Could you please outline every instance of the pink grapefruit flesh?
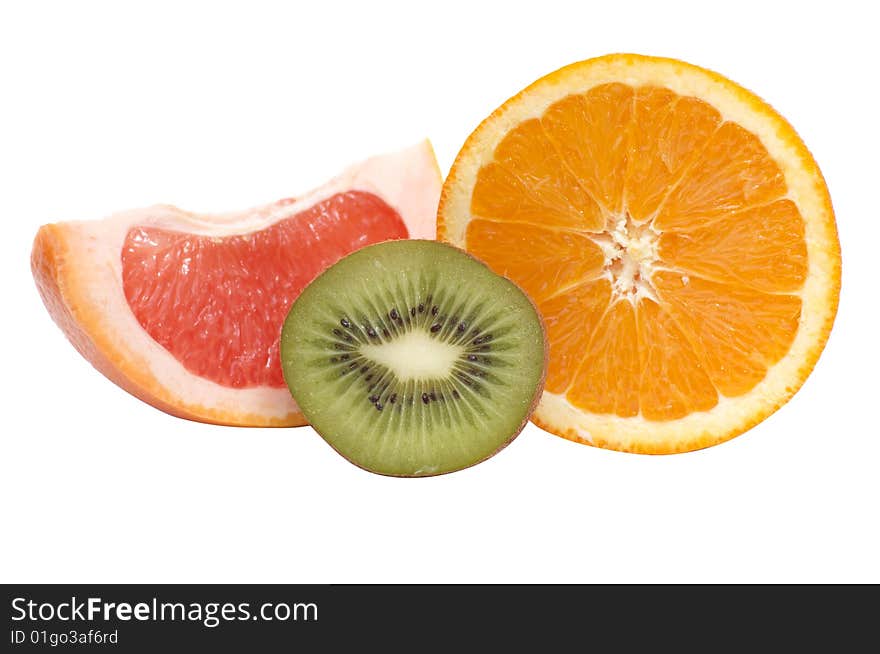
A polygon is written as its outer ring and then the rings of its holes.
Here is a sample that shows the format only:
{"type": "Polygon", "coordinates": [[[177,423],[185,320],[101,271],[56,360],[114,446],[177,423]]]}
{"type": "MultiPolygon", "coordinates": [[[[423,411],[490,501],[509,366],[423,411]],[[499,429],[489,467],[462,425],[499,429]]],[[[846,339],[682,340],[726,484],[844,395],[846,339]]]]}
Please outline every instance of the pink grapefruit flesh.
{"type": "Polygon", "coordinates": [[[290,217],[250,234],[216,238],[139,225],[129,229],[122,251],[122,270],[124,295],[141,326],[191,373],[228,387],[245,388],[267,385],[281,388],[285,386],[279,359],[279,331],[293,300],[312,279],[341,258],[367,244],[408,237],[408,231],[399,213],[376,195],[362,191],[340,192],[290,217]]]}

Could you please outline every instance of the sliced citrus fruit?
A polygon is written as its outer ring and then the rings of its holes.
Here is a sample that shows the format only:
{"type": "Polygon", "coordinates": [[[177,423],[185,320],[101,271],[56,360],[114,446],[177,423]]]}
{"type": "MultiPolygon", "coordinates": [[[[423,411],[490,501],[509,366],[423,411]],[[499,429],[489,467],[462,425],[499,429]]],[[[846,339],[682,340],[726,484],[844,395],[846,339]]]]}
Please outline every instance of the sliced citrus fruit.
{"type": "Polygon", "coordinates": [[[438,216],[438,237],[464,248],[519,284],[534,298],[544,317],[551,349],[545,392],[532,420],[547,430],[575,441],[626,451],[666,454],[697,449],[730,439],[766,418],[797,391],[817,361],[835,317],[840,283],[840,254],[832,207],[825,183],[813,158],[791,126],[760,98],[717,74],[683,62],[637,55],[611,55],[570,65],[540,79],[497,109],[468,137],[443,187],[438,216]]]}
{"type": "Polygon", "coordinates": [[[431,145],[426,141],[408,150],[367,160],[306,195],[246,211],[221,215],[192,214],[168,205],[120,213],[100,221],[67,222],[45,225],[37,233],[32,252],[32,271],[47,309],[78,351],[112,381],[139,398],[171,414],[198,421],[241,426],[292,426],[306,423],[283,381],[279,358],[279,331],[292,301],[310,281],[331,264],[364,245],[392,239],[434,237],[436,209],[442,182],[431,145]]]}

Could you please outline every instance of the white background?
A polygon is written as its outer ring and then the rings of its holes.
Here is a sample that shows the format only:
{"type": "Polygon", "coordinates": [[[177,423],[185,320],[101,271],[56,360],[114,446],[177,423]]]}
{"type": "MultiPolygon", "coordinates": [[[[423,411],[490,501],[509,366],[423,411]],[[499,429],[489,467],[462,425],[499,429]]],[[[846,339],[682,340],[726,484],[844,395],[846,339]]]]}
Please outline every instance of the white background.
{"type": "Polygon", "coordinates": [[[523,3],[238,3],[4,3],[0,12],[0,215],[2,219],[2,453],[0,457],[0,582],[880,582],[878,375],[878,115],[876,22],[859,3],[541,2],[523,3]],[[313,431],[224,428],[181,421],[143,404],[110,383],[76,354],[43,308],[28,270],[31,239],[42,222],[102,217],[116,210],[166,202],[197,211],[240,209],[306,191],[353,161],[431,136],[444,174],[467,135],[492,109],[536,78],[572,61],[621,50],[676,57],[717,70],[763,96],[793,123],[818,160],[831,190],[843,245],[844,281],[837,323],[816,371],[793,400],[764,423],[729,443],[696,453],[663,457],[627,455],[574,444],[529,426],[509,448],[483,465],[452,475],[422,480],[391,479],[365,473],[339,458],[313,431]]]}

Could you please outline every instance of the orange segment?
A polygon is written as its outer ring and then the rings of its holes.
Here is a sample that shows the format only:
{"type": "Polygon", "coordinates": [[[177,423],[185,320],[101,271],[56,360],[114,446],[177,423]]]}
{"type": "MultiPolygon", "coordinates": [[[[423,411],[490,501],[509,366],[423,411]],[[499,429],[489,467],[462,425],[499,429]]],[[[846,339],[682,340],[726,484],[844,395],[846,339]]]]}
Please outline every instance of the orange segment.
{"type": "Polygon", "coordinates": [[[586,93],[570,95],[549,107],[541,119],[541,123],[568,167],[582,185],[607,211],[616,212],[621,210],[627,155],[627,134],[632,116],[633,90],[630,86],[616,83],[598,86],[586,93]]]}
{"type": "Polygon", "coordinates": [[[721,122],[721,118],[717,110],[699,99],[678,96],[668,89],[649,86],[638,89],[635,96],[633,126],[631,130],[625,196],[628,213],[638,222],[650,219],[684,168],[704,147],[721,122]]]}
{"type": "Polygon", "coordinates": [[[552,230],[527,224],[508,224],[478,219],[474,219],[467,227],[468,241],[474,244],[469,251],[497,271],[519,284],[535,301],[539,301],[563,289],[582,281],[597,278],[604,264],[604,255],[594,241],[577,233],[552,230]]]}
{"type": "Polygon", "coordinates": [[[581,366],[571,387],[565,395],[573,405],[596,413],[611,413],[624,417],[636,416],[639,412],[639,381],[641,374],[635,316],[631,302],[618,300],[599,322],[589,321],[594,327],[588,330],[582,320],[581,329],[593,335],[589,345],[583,352],[581,366]]]}
{"type": "Polygon", "coordinates": [[[463,146],[444,185],[438,216],[438,235],[486,260],[495,270],[519,282],[536,301],[547,326],[549,361],[545,393],[532,418],[541,427],[572,440],[625,451],[661,453],[698,449],[730,439],[766,418],[798,390],[822,351],[835,315],[840,282],[840,257],[833,212],[823,179],[808,150],[788,123],[763,101],[720,75],[679,61],[634,55],[611,55],[567,66],[533,83],[482,122],[463,146]]]}
{"type": "Polygon", "coordinates": [[[657,272],[652,279],[657,291],[671,315],[695,344],[705,367],[715,386],[727,396],[734,397],[750,391],[766,374],[768,368],[780,360],[788,350],[797,331],[802,302],[798,296],[764,293],[743,287],[723,285],[690,275],[685,282],[680,274],[669,272],[657,272]]]}
{"type": "Polygon", "coordinates": [[[766,292],[792,292],[801,288],[806,278],[808,267],[803,220],[795,204],[789,200],[781,200],[771,204],[728,215],[706,224],[702,223],[686,231],[668,231],[659,237],[659,256],[662,261],[675,268],[720,282],[744,285],[766,292]]]}
{"type": "Polygon", "coordinates": [[[650,420],[669,420],[681,418],[695,411],[706,411],[717,404],[717,392],[694,352],[685,335],[668,313],[652,300],[643,300],[638,303],[638,330],[641,347],[641,374],[639,390],[639,398],[642,415],[650,420]]]}
{"type": "Polygon", "coordinates": [[[595,230],[602,226],[602,218],[598,205],[582,188],[575,177],[565,167],[542,129],[539,120],[530,120],[523,123],[509,133],[495,151],[495,162],[481,169],[477,182],[481,190],[475,194],[471,209],[475,216],[554,225],[583,230],[595,230]]]}
{"type": "Polygon", "coordinates": [[[686,228],[707,219],[776,200],[787,192],[784,176],[757,136],[734,123],[726,122],[718,129],[662,206],[654,225],[661,230],[686,228]]]}
{"type": "Polygon", "coordinates": [[[544,318],[550,352],[545,386],[548,391],[559,393],[564,392],[571,382],[583,358],[592,335],[591,326],[598,323],[608,307],[611,296],[611,287],[609,282],[603,279],[576,287],[568,292],[537,304],[544,318]]]}

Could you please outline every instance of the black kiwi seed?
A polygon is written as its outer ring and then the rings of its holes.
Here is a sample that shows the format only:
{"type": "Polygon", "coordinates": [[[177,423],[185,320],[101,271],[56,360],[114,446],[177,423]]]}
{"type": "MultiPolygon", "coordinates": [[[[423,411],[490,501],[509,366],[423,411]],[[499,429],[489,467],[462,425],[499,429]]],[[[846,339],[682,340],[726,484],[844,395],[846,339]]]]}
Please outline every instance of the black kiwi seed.
{"type": "Polygon", "coordinates": [[[366,327],[365,325],[365,330],[368,336],[372,338],[376,338],[377,337],[377,333],[371,326],[367,325],[366,327]]]}
{"type": "Polygon", "coordinates": [[[455,399],[459,399],[460,397],[460,395],[457,389],[452,390],[452,394],[455,399]]]}
{"type": "Polygon", "coordinates": [[[340,323],[343,327],[347,329],[351,327],[351,324],[348,319],[347,319],[343,317],[340,321],[340,323]]]}
{"type": "Polygon", "coordinates": [[[390,310],[389,316],[392,320],[396,321],[400,319],[400,316],[396,308],[394,308],[390,310]]]}
{"type": "Polygon", "coordinates": [[[418,306],[418,313],[423,313],[425,309],[425,305],[422,303],[421,302],[418,306]]]}
{"type": "Polygon", "coordinates": [[[356,369],[358,365],[356,362],[353,362],[348,365],[348,370],[352,370],[356,369]]]}
{"type": "Polygon", "coordinates": [[[337,361],[337,357],[330,357],[330,362],[332,363],[336,363],[337,361]]]}
{"type": "Polygon", "coordinates": [[[338,358],[342,361],[347,361],[350,357],[351,356],[347,354],[343,354],[338,358]]]}
{"type": "Polygon", "coordinates": [[[428,404],[430,400],[429,395],[426,393],[422,393],[421,397],[422,401],[424,404],[428,404]]]}
{"type": "Polygon", "coordinates": [[[437,323],[433,325],[432,325],[430,329],[431,333],[436,333],[442,328],[442,324],[441,323],[437,323]]]}
{"type": "Polygon", "coordinates": [[[416,313],[416,308],[414,307],[413,306],[410,310],[410,315],[413,317],[415,317],[416,313]]]}
{"type": "Polygon", "coordinates": [[[433,306],[431,310],[431,314],[432,316],[436,316],[439,310],[437,306],[433,306]]]}
{"type": "Polygon", "coordinates": [[[467,323],[463,321],[463,322],[459,323],[457,327],[457,331],[462,334],[467,328],[467,323]]]}
{"type": "Polygon", "coordinates": [[[478,361],[479,356],[472,354],[471,354],[467,356],[468,360],[469,361],[474,362],[478,361]]]}
{"type": "Polygon", "coordinates": [[[378,402],[379,398],[377,395],[372,395],[368,398],[371,403],[375,403],[378,402]]]}
{"type": "Polygon", "coordinates": [[[373,378],[373,375],[371,374],[369,375],[367,375],[365,379],[366,382],[370,382],[373,378]]]}
{"type": "Polygon", "coordinates": [[[395,403],[397,398],[397,394],[395,393],[389,397],[388,401],[393,404],[394,403],[395,403]]]}
{"type": "Polygon", "coordinates": [[[343,343],[337,342],[335,343],[334,344],[334,348],[338,350],[345,350],[349,349],[348,346],[343,343]]]}
{"type": "Polygon", "coordinates": [[[343,337],[343,333],[340,329],[336,328],[333,329],[333,334],[340,338],[343,337]]]}
{"type": "Polygon", "coordinates": [[[432,401],[436,401],[437,399],[437,397],[434,391],[431,391],[430,395],[429,396],[432,401]]]}
{"type": "Polygon", "coordinates": [[[382,332],[384,337],[387,338],[391,337],[390,336],[390,334],[388,330],[383,328],[382,332]]]}

